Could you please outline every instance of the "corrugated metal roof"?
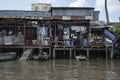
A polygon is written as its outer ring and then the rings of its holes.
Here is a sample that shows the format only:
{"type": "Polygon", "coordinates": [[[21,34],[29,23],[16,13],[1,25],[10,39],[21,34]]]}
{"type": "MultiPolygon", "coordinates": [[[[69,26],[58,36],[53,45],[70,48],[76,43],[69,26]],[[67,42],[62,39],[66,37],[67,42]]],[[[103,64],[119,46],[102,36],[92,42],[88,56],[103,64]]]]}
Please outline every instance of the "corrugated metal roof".
{"type": "Polygon", "coordinates": [[[20,18],[25,17],[51,17],[51,13],[50,12],[40,11],[29,11],[15,10],[0,10],[0,18],[2,18],[7,17],[5,18],[10,17],[20,17],[18,18],[22,17],[20,18]]]}
{"type": "Polygon", "coordinates": [[[90,9],[94,10],[94,8],[92,7],[51,7],[51,9],[90,9]]]}
{"type": "Polygon", "coordinates": [[[51,8],[52,16],[93,16],[94,8],[88,7],[53,7],[51,8]]]}

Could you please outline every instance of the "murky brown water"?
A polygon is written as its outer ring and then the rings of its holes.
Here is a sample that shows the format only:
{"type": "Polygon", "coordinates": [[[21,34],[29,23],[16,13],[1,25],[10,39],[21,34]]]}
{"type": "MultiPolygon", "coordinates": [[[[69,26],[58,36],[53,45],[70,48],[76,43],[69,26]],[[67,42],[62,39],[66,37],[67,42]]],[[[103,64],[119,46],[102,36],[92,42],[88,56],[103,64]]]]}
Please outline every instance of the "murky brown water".
{"type": "Polygon", "coordinates": [[[100,60],[82,61],[78,62],[75,60],[51,60],[49,61],[14,61],[0,62],[0,80],[120,80],[120,60],[107,60],[109,61],[104,60],[100,60]]]}

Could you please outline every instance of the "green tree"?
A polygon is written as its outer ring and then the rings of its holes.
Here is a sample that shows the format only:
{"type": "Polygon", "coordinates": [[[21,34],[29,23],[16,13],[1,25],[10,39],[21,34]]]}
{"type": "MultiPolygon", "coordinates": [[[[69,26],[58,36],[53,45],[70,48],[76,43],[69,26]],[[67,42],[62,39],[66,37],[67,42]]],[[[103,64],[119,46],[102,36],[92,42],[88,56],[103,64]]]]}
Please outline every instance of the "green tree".
{"type": "Polygon", "coordinates": [[[117,23],[116,23],[113,29],[113,33],[118,37],[120,38],[120,22],[119,22],[117,23]]]}

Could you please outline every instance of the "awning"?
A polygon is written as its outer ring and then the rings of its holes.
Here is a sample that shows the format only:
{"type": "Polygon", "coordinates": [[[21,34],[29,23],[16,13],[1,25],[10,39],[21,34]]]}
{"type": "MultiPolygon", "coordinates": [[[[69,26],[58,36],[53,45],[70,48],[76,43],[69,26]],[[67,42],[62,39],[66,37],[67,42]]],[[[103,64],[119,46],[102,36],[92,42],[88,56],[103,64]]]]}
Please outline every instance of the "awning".
{"type": "Polygon", "coordinates": [[[93,28],[105,28],[105,26],[92,26],[94,27],[90,27],[93,28]]]}

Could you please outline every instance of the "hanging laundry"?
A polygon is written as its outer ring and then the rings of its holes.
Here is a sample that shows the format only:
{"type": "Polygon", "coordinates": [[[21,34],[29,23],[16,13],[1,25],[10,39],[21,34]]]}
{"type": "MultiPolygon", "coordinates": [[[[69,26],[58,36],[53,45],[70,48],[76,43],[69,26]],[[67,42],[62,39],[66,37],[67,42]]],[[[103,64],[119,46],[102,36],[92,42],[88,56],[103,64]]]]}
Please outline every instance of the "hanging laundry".
{"type": "Polygon", "coordinates": [[[88,39],[86,38],[84,38],[84,46],[87,46],[88,44],[88,39]]]}
{"type": "Polygon", "coordinates": [[[45,27],[45,37],[48,37],[48,27],[45,27]]]}

